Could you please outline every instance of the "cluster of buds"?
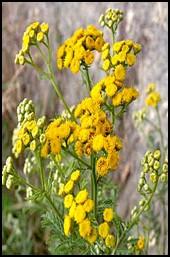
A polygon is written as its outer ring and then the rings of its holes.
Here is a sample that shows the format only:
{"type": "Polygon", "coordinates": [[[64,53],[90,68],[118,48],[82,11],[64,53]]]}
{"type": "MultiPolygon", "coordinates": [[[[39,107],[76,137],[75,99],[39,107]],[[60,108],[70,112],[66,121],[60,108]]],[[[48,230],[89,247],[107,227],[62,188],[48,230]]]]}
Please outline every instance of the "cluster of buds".
{"type": "Polygon", "coordinates": [[[34,120],[35,114],[35,110],[34,106],[32,102],[32,100],[28,100],[26,97],[18,106],[17,108],[17,112],[18,126],[20,127],[23,122],[32,120],[33,118],[34,120]]]}
{"type": "Polygon", "coordinates": [[[115,70],[118,65],[123,65],[124,67],[125,68],[133,66],[136,62],[136,57],[139,52],[140,54],[140,52],[142,48],[140,44],[133,41],[134,40],[129,39],[128,40],[124,40],[115,42],[112,46],[112,49],[110,49],[110,45],[109,43],[105,43],[102,48],[102,53],[101,57],[103,61],[103,65],[102,66],[103,70],[108,71],[111,67],[115,70]]]}
{"type": "Polygon", "coordinates": [[[32,101],[25,98],[19,105],[17,109],[18,121],[18,125],[16,129],[14,129],[12,141],[13,143],[13,147],[12,151],[15,157],[18,158],[21,152],[28,146],[33,153],[45,140],[45,136],[42,136],[42,135],[44,131],[45,120],[45,116],[43,116],[38,119],[36,119],[36,117],[34,107],[32,101]]]}
{"type": "Polygon", "coordinates": [[[23,170],[24,174],[29,174],[33,171],[36,159],[35,160],[35,156],[30,157],[32,158],[26,158],[25,161],[23,170]]]}
{"type": "Polygon", "coordinates": [[[2,173],[2,185],[6,185],[7,189],[11,189],[11,188],[14,183],[14,170],[13,161],[11,157],[8,157],[6,161],[6,163],[3,168],[2,173]]]}
{"type": "Polygon", "coordinates": [[[22,47],[20,51],[16,54],[15,61],[16,64],[24,65],[25,62],[29,63],[33,61],[32,60],[30,53],[30,47],[38,45],[38,43],[43,43],[46,45],[45,35],[46,36],[48,36],[49,27],[47,23],[43,23],[41,24],[38,22],[34,22],[27,27],[24,33],[23,38],[22,47]],[[28,57],[29,59],[25,58],[28,57]]]}
{"type": "Polygon", "coordinates": [[[114,26],[115,26],[116,29],[118,25],[123,19],[123,11],[116,9],[114,10],[110,8],[108,8],[105,13],[101,15],[98,21],[99,23],[102,27],[106,26],[110,28],[114,26]]]}
{"type": "Polygon", "coordinates": [[[26,199],[31,203],[32,202],[30,198],[32,197],[33,193],[33,191],[31,187],[27,187],[26,190],[26,199]]]}
{"type": "Polygon", "coordinates": [[[157,107],[159,102],[161,101],[161,97],[159,92],[157,91],[156,90],[156,84],[154,83],[149,83],[146,90],[147,96],[145,100],[145,102],[147,106],[151,106],[155,108],[157,107]]]}
{"type": "Polygon", "coordinates": [[[158,172],[160,168],[161,164],[160,163],[161,154],[160,150],[155,150],[154,152],[148,151],[146,152],[144,157],[141,162],[142,167],[142,171],[140,177],[138,185],[138,190],[139,192],[144,191],[144,193],[151,193],[152,191],[150,187],[147,182],[146,178],[146,174],[148,174],[150,179],[150,180],[153,184],[157,182],[158,178],[158,172]]]}
{"type": "Polygon", "coordinates": [[[147,108],[145,107],[140,110],[133,113],[133,119],[135,123],[136,128],[137,127],[145,120],[147,113],[147,108]]]}

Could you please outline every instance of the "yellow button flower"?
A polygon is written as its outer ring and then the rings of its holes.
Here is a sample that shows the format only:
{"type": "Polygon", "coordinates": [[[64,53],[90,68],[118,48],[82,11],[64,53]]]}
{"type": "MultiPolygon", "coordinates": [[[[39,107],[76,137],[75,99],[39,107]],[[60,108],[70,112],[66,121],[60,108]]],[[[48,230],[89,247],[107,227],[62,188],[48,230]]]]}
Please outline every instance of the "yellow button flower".
{"type": "Polygon", "coordinates": [[[113,212],[112,208],[105,208],[105,209],[103,213],[104,220],[108,222],[112,221],[113,217],[113,212]]]}
{"type": "Polygon", "coordinates": [[[84,55],[84,59],[86,64],[89,65],[93,63],[94,59],[94,55],[91,51],[87,50],[84,55]]]}
{"type": "Polygon", "coordinates": [[[90,235],[87,236],[86,239],[90,244],[92,244],[96,241],[97,237],[97,231],[94,227],[93,229],[92,227],[90,235]]]}
{"type": "Polygon", "coordinates": [[[136,60],[136,56],[134,54],[130,53],[128,53],[126,57],[127,63],[130,67],[131,66],[135,64],[136,60]]]}
{"type": "Polygon", "coordinates": [[[96,135],[93,139],[93,145],[92,146],[94,151],[99,152],[97,151],[101,151],[104,145],[105,138],[104,137],[102,134],[98,134],[100,135],[96,135]]]}
{"type": "Polygon", "coordinates": [[[91,226],[90,220],[86,218],[87,219],[83,220],[80,224],[79,222],[79,232],[81,237],[85,238],[85,237],[90,235],[91,229],[92,229],[91,226]]]}
{"type": "Polygon", "coordinates": [[[14,148],[18,156],[20,154],[23,148],[23,144],[21,140],[19,138],[14,145],[14,148]]]}
{"type": "Polygon", "coordinates": [[[64,219],[64,232],[66,236],[69,236],[71,231],[71,219],[67,214],[64,219]]]}
{"type": "Polygon", "coordinates": [[[86,215],[86,214],[82,205],[80,205],[76,206],[76,207],[74,215],[74,218],[77,223],[79,223],[83,221],[85,219],[86,215]]]}
{"type": "Polygon", "coordinates": [[[109,236],[108,234],[105,240],[105,243],[107,247],[111,248],[115,246],[115,241],[116,243],[115,237],[113,235],[109,234],[109,236]]]}
{"type": "Polygon", "coordinates": [[[137,242],[137,247],[139,250],[143,250],[145,246],[145,240],[143,236],[140,236],[137,242]]]}
{"type": "Polygon", "coordinates": [[[87,199],[83,205],[84,210],[87,212],[93,211],[92,210],[94,206],[94,201],[91,199],[87,199]]]}
{"type": "Polygon", "coordinates": [[[76,201],[76,203],[81,204],[85,202],[88,196],[88,193],[86,189],[85,190],[81,190],[77,195],[75,199],[76,201]]]}
{"type": "Polygon", "coordinates": [[[118,64],[120,65],[116,66],[115,70],[115,74],[114,72],[116,79],[121,81],[125,80],[126,72],[124,67],[122,66],[124,65],[118,64]]]}
{"type": "Polygon", "coordinates": [[[108,162],[107,158],[103,157],[100,157],[97,161],[96,165],[96,169],[99,175],[101,176],[105,176],[108,172],[108,167],[109,169],[108,162]]]}
{"type": "Polygon", "coordinates": [[[49,25],[46,23],[42,23],[40,26],[41,31],[44,33],[48,33],[49,29],[49,25]]]}
{"type": "Polygon", "coordinates": [[[73,195],[71,194],[69,194],[65,196],[64,200],[64,204],[65,208],[70,208],[72,204],[73,200],[73,195]]]}
{"type": "Polygon", "coordinates": [[[76,203],[77,202],[73,201],[69,211],[69,216],[72,218],[74,218],[76,207],[76,203]]]}
{"type": "Polygon", "coordinates": [[[154,91],[156,92],[151,92],[147,97],[145,100],[146,105],[154,107],[154,108],[157,107],[157,106],[161,99],[159,92],[158,92],[154,91]]]}
{"type": "Polygon", "coordinates": [[[105,61],[103,63],[102,68],[104,71],[108,71],[110,67],[110,60],[109,59],[105,59],[105,61]]]}
{"type": "Polygon", "coordinates": [[[22,137],[23,144],[26,146],[26,144],[27,146],[30,141],[30,137],[28,133],[24,133],[24,135],[22,137]]]}
{"type": "Polygon", "coordinates": [[[64,187],[64,191],[66,194],[70,192],[71,191],[72,191],[74,184],[75,183],[71,180],[69,180],[64,187]]]}
{"type": "Polygon", "coordinates": [[[80,175],[80,170],[78,170],[74,171],[71,175],[71,180],[76,181],[79,179],[80,175]]]}
{"type": "Polygon", "coordinates": [[[99,234],[102,238],[106,238],[109,232],[109,226],[107,222],[103,222],[105,223],[100,224],[98,230],[99,234]]]}
{"type": "Polygon", "coordinates": [[[37,35],[37,40],[38,42],[42,42],[44,38],[44,33],[43,32],[39,32],[37,35]]]}

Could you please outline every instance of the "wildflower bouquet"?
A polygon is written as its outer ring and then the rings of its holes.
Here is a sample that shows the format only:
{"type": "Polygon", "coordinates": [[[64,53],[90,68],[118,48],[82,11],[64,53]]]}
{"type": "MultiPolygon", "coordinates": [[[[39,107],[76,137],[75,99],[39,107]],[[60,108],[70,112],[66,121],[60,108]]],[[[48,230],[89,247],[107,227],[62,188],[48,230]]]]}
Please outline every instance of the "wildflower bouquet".
{"type": "MultiPolygon", "coordinates": [[[[65,109],[62,114],[53,118],[51,122],[47,121],[45,116],[37,117],[32,100],[24,99],[17,108],[18,125],[13,134],[13,146],[12,151],[13,157],[8,157],[2,173],[2,182],[9,190],[13,187],[23,187],[26,193],[26,201],[43,206],[42,225],[51,231],[49,242],[49,251],[53,254],[139,254],[147,249],[144,236],[129,237],[134,226],[139,223],[141,215],[148,210],[160,180],[167,181],[167,163],[161,149],[155,149],[147,151],[142,162],[142,170],[138,188],[142,198],[137,206],[132,210],[130,220],[124,222],[116,211],[117,188],[111,180],[110,174],[118,168],[120,159],[119,155],[123,145],[121,138],[117,135],[116,130],[117,123],[132,102],[138,98],[139,93],[135,87],[126,85],[125,79],[128,69],[136,63],[137,56],[141,50],[141,45],[130,39],[115,42],[117,28],[123,17],[123,11],[108,9],[99,19],[100,26],[108,28],[111,32],[113,41],[111,44],[105,41],[103,32],[92,25],[77,29],[70,38],[66,39],[56,52],[56,61],[58,70],[69,69],[74,74],[79,72],[86,87],[88,96],[75,106],[69,107],[64,98],[57,83],[52,64],[53,57],[49,37],[49,27],[47,23],[34,22],[27,27],[23,35],[22,48],[16,56],[15,63],[21,65],[27,64],[33,67],[42,78],[50,81],[57,95],[62,102],[65,109]],[[90,68],[94,61],[96,52],[101,55],[101,68],[105,73],[104,77],[98,82],[91,81],[90,68]],[[22,173],[15,168],[14,159],[25,153],[25,162],[22,173]],[[32,48],[36,48],[44,62],[44,67],[39,67],[32,52],[32,48]]],[[[152,92],[147,99],[147,105],[155,105],[159,100],[158,94],[152,92]]]]}

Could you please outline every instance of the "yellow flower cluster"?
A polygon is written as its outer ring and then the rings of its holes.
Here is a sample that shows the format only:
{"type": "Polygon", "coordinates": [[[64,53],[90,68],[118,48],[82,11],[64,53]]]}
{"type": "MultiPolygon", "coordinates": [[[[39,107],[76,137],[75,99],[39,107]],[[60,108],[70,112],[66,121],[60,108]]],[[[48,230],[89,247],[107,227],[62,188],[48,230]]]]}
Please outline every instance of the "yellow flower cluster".
{"type": "Polygon", "coordinates": [[[133,87],[127,87],[129,88],[124,88],[116,94],[113,98],[112,102],[114,106],[118,106],[128,104],[130,103],[138,97],[139,95],[138,91],[133,87]]]}
{"type": "MultiPolygon", "coordinates": [[[[117,75],[111,75],[107,76],[99,81],[97,84],[95,84],[90,93],[90,94],[92,98],[93,99],[101,104],[105,102],[106,95],[108,97],[113,97],[116,93],[119,88],[122,87],[123,83],[123,81],[119,79],[121,78],[122,80],[121,72],[115,74],[117,75]]],[[[126,71],[124,69],[123,67],[122,73],[126,71]]]]}
{"type": "Polygon", "coordinates": [[[119,160],[119,156],[118,152],[122,147],[121,141],[117,135],[111,135],[112,131],[112,127],[111,123],[107,117],[105,112],[100,108],[100,104],[92,98],[85,98],[76,108],[74,113],[76,118],[80,118],[80,124],[75,131],[75,136],[76,140],[75,149],[76,153],[80,156],[84,154],[90,155],[93,151],[97,153],[100,151],[103,151],[103,156],[101,156],[97,159],[96,168],[98,175],[103,176],[107,174],[111,170],[116,170],[119,160]]]}
{"type": "Polygon", "coordinates": [[[45,131],[45,142],[42,147],[41,152],[41,156],[46,158],[49,153],[53,153],[55,155],[60,153],[62,144],[66,140],[69,142],[71,142],[72,138],[71,136],[76,127],[76,123],[68,120],[64,121],[63,120],[62,118],[58,118],[56,119],[50,123],[45,131]]]}
{"type": "Polygon", "coordinates": [[[99,22],[102,27],[105,26],[109,27],[109,28],[113,27],[113,24],[116,28],[120,22],[123,18],[123,12],[120,10],[116,9],[114,10],[110,8],[108,8],[105,13],[106,14],[102,14],[99,19],[99,22]]]}
{"type": "Polygon", "coordinates": [[[103,238],[104,240],[105,238],[105,243],[107,247],[111,248],[115,246],[115,242],[116,242],[114,235],[110,234],[109,231],[110,230],[109,226],[109,222],[111,222],[113,220],[114,214],[112,209],[110,208],[106,208],[103,213],[104,221],[104,222],[99,225],[98,230],[99,236],[103,238]]]}
{"type": "Polygon", "coordinates": [[[37,44],[38,42],[41,43],[41,42],[43,43],[45,39],[45,37],[48,33],[49,29],[49,27],[47,23],[41,23],[41,24],[37,21],[28,26],[25,31],[23,35],[22,43],[22,47],[18,54],[16,54],[15,63],[17,64],[24,65],[24,64],[26,60],[26,55],[28,54],[29,56],[30,47],[37,44]]]}
{"type": "Polygon", "coordinates": [[[35,151],[39,143],[39,136],[42,134],[41,129],[38,125],[36,120],[35,119],[31,119],[33,120],[23,122],[21,126],[14,131],[13,142],[13,147],[12,151],[16,158],[18,158],[21,152],[27,147],[29,147],[31,151],[35,151]]]}
{"type": "Polygon", "coordinates": [[[122,64],[120,64],[116,66],[114,74],[112,75],[107,76],[101,80],[95,85],[94,86],[91,91],[91,95],[92,99],[100,104],[102,104],[106,102],[106,95],[109,99],[110,96],[112,99],[112,103],[114,106],[118,106],[128,104],[135,100],[139,95],[138,91],[133,87],[127,87],[127,88],[123,86],[123,81],[125,80],[125,76],[126,74],[125,69],[122,64]],[[121,87],[123,89],[120,91],[121,87]]]}
{"type": "Polygon", "coordinates": [[[97,231],[92,225],[90,220],[89,213],[93,210],[94,204],[93,200],[89,198],[88,197],[88,193],[86,189],[79,191],[75,196],[74,193],[74,187],[76,183],[80,177],[80,172],[81,171],[77,170],[71,174],[70,178],[66,184],[61,186],[59,190],[59,195],[63,195],[64,197],[64,205],[67,210],[68,208],[67,214],[65,214],[64,223],[64,232],[67,237],[71,234],[72,223],[74,222],[79,225],[78,226],[80,236],[87,240],[89,243],[93,243],[96,241],[97,237],[97,231]]]}
{"type": "MultiPolygon", "coordinates": [[[[75,170],[77,171],[74,171],[71,175],[70,179],[67,181],[65,185],[64,184],[60,184],[59,192],[58,193],[60,196],[63,195],[67,194],[71,192],[72,192],[76,182],[79,180],[80,176],[80,170],[75,170]]],[[[69,200],[68,198],[67,201],[69,200]]]]}
{"type": "Polygon", "coordinates": [[[132,41],[133,40],[121,40],[123,41],[119,41],[113,44],[113,54],[110,53],[110,45],[107,43],[106,42],[102,48],[102,52],[101,57],[103,61],[103,63],[102,67],[104,71],[108,71],[109,69],[114,68],[118,65],[121,64],[125,66],[126,67],[134,65],[136,62],[136,56],[141,50],[141,45],[132,41]]]}
{"type": "Polygon", "coordinates": [[[87,65],[93,64],[94,56],[93,50],[99,51],[100,52],[104,43],[103,34],[103,33],[94,26],[93,25],[89,25],[86,29],[80,28],[75,31],[73,35],[64,42],[57,50],[57,66],[59,70],[63,69],[64,68],[70,68],[70,69],[72,73],[76,73],[79,71],[81,63],[85,63],[87,65]]]}
{"type": "Polygon", "coordinates": [[[161,100],[160,94],[159,92],[154,89],[156,89],[156,85],[153,83],[149,83],[146,91],[147,95],[146,99],[145,100],[146,105],[151,106],[155,108],[159,105],[158,104],[161,100]]]}

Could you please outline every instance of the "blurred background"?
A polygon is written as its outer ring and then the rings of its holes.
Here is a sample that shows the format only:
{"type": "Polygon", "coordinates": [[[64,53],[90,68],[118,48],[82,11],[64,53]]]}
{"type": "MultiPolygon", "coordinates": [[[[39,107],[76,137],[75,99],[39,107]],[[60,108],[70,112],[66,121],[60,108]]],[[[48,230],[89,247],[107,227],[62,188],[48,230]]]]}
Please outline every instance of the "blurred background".
{"type": "MultiPolygon", "coordinates": [[[[47,81],[38,80],[35,71],[26,65],[22,67],[14,64],[15,54],[21,47],[21,42],[23,33],[27,25],[33,21],[48,22],[50,29],[50,38],[53,49],[53,61],[55,66],[55,56],[56,48],[79,27],[85,27],[89,24],[93,24],[99,28],[98,21],[99,16],[108,8],[119,9],[124,10],[124,20],[121,22],[117,36],[117,40],[128,39],[132,39],[142,45],[142,52],[139,54],[137,64],[129,70],[127,80],[129,85],[135,85],[139,90],[141,95],[138,101],[132,104],[128,112],[122,120],[119,127],[119,135],[123,138],[124,145],[121,157],[121,164],[118,171],[113,177],[114,181],[119,184],[121,189],[118,204],[118,213],[124,217],[128,217],[130,209],[137,200],[139,196],[136,192],[136,187],[139,176],[139,161],[146,150],[146,145],[135,128],[132,121],[132,112],[139,109],[143,104],[144,91],[148,83],[155,82],[162,97],[161,114],[165,136],[167,139],[168,79],[168,2],[143,2],[139,3],[127,2],[55,2],[20,2],[16,3],[6,2],[2,4],[2,117],[2,158],[3,164],[11,149],[11,138],[13,129],[17,126],[16,113],[16,109],[19,102],[26,97],[33,100],[38,115],[46,115],[49,119],[53,117],[62,110],[62,106],[54,93],[52,88],[47,81]]],[[[45,243],[48,232],[42,232],[39,219],[35,213],[29,214],[24,211],[23,207],[24,203],[23,201],[24,197],[3,190],[3,254],[47,254],[47,249],[45,243]]],[[[66,100],[70,106],[78,103],[83,97],[85,93],[85,88],[83,87],[80,74],[74,75],[68,70],[60,72],[56,70],[56,76],[66,100]]],[[[101,70],[97,69],[100,59],[97,56],[95,63],[92,67],[93,80],[97,82],[104,74],[101,70]]],[[[104,28],[105,40],[110,41],[112,36],[104,28]]]]}

